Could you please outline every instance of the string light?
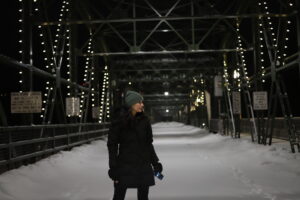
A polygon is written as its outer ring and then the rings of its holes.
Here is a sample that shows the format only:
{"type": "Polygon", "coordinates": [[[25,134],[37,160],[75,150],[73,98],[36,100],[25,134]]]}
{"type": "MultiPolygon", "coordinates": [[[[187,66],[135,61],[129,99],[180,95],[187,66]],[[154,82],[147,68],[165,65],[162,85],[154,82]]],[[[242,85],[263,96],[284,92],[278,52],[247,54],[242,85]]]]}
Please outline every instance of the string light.
{"type": "MultiPolygon", "coordinates": [[[[271,38],[271,42],[274,48],[275,47],[274,49],[276,49],[274,56],[279,55],[280,52],[278,48],[277,47],[278,47],[277,43],[277,39],[275,38],[274,27],[273,29],[273,24],[270,17],[267,17],[267,23],[266,23],[268,27],[269,31],[267,31],[271,33],[270,40],[271,38]]],[[[262,6],[261,5],[262,11],[263,9],[266,14],[269,14],[269,9],[267,5],[267,2],[265,1],[263,1],[263,5],[262,6]]],[[[274,59],[278,60],[277,61],[276,65],[279,65],[280,61],[280,56],[276,56],[278,57],[274,59]]]]}
{"type": "Polygon", "coordinates": [[[243,46],[240,34],[240,24],[237,18],[237,24],[236,22],[237,28],[236,27],[237,37],[237,49],[238,53],[237,64],[237,68],[235,72],[234,76],[237,80],[238,88],[239,91],[241,91],[241,68],[242,70],[242,76],[244,83],[245,87],[250,87],[248,74],[246,64],[244,52],[246,51],[243,48],[243,46]]]}
{"type": "MultiPolygon", "coordinates": [[[[271,20],[271,16],[266,18],[266,23],[268,27],[268,29],[271,34],[270,39],[272,44],[274,48],[274,54],[275,64],[276,66],[285,65],[284,60],[287,55],[285,52],[288,47],[285,43],[286,43],[290,40],[289,39],[287,35],[289,34],[292,23],[291,20],[287,20],[286,23],[285,33],[280,32],[281,34],[286,35],[285,39],[280,43],[283,44],[283,49],[282,53],[279,49],[279,42],[276,38],[275,36],[273,24],[271,20]]],[[[269,8],[266,1],[259,1],[258,5],[259,5],[263,13],[269,14],[269,8]]],[[[264,77],[265,75],[265,70],[263,65],[264,59],[262,58],[263,56],[263,52],[261,49],[261,55],[260,53],[262,66],[261,71],[261,76],[264,77]]],[[[260,17],[259,32],[262,33],[263,19],[261,18],[260,17]]],[[[288,3],[289,8],[294,9],[294,5],[290,0],[288,3]]],[[[260,40],[263,40],[261,34],[260,36],[260,40]]],[[[263,44],[259,47],[263,48],[263,44]]],[[[262,82],[265,82],[264,78],[263,80],[262,78],[262,82]]]]}
{"type": "MultiPolygon", "coordinates": [[[[20,6],[19,11],[18,9],[20,17],[18,21],[19,21],[20,25],[19,31],[18,31],[20,34],[20,39],[21,37],[20,41],[19,39],[20,47],[19,53],[21,58],[20,63],[22,63],[23,59],[23,51],[22,51],[24,43],[23,45],[23,41],[23,14],[24,16],[23,9],[23,0],[19,0],[20,6]]],[[[22,93],[23,91],[22,92],[23,84],[23,71],[21,70],[19,71],[19,75],[20,79],[19,80],[20,88],[19,92],[22,93]]]]}
{"type": "MultiPolygon", "coordinates": [[[[91,94],[92,98],[91,99],[92,103],[92,107],[95,107],[95,90],[94,85],[96,85],[92,83],[94,83],[95,75],[95,70],[93,65],[91,68],[91,77],[90,79],[92,88],[91,86],[91,94]]],[[[90,52],[93,53],[93,51],[90,52]]]]}
{"type": "MultiPolygon", "coordinates": [[[[289,37],[288,37],[290,33],[290,30],[293,26],[292,22],[289,18],[286,22],[285,36],[286,38],[285,37],[285,42],[288,42],[289,41],[289,37]]],[[[283,41],[283,47],[282,58],[283,62],[282,60],[282,65],[285,65],[284,59],[285,59],[287,55],[286,52],[286,51],[288,48],[287,43],[286,45],[283,41]]],[[[288,5],[289,9],[294,10],[295,8],[295,3],[294,3],[290,0],[288,3],[288,5]]]]}
{"type": "Polygon", "coordinates": [[[37,0],[33,0],[33,3],[34,11],[37,12],[39,11],[38,6],[35,4],[37,4],[37,0]]]}
{"type": "MultiPolygon", "coordinates": [[[[259,25],[258,29],[259,33],[258,32],[259,36],[259,42],[258,40],[259,46],[258,44],[259,51],[257,52],[261,52],[259,54],[260,63],[261,65],[260,74],[262,78],[262,83],[265,83],[265,67],[264,50],[264,46],[263,41],[264,41],[263,37],[264,39],[263,30],[263,21],[261,17],[259,19],[259,25]]],[[[261,4],[260,2],[259,4],[261,4]]]]}
{"type": "Polygon", "coordinates": [[[205,102],[205,95],[204,91],[205,85],[205,80],[202,78],[201,77],[199,82],[196,77],[193,77],[193,81],[195,85],[195,88],[197,88],[197,90],[192,89],[190,96],[193,99],[195,99],[194,103],[193,101],[193,106],[192,111],[196,109],[196,107],[203,106],[205,102]]]}
{"type": "MultiPolygon", "coordinates": [[[[52,52],[48,53],[47,50],[46,43],[46,39],[42,31],[42,26],[38,26],[39,31],[40,31],[39,35],[41,39],[42,52],[44,53],[44,60],[46,64],[45,65],[46,70],[49,70],[49,67],[53,75],[56,73],[56,67],[55,69],[56,63],[55,50],[57,46],[55,42],[54,47],[54,48],[52,52]],[[49,55],[52,54],[50,61],[47,57],[47,55],[49,55]]],[[[42,101],[42,112],[40,116],[43,120],[44,121],[46,120],[47,112],[46,105],[47,107],[47,102],[49,102],[51,97],[51,92],[53,89],[53,87],[50,87],[50,82],[48,81],[46,81],[45,88],[45,92],[43,96],[44,99],[46,99],[42,101]]],[[[67,15],[69,13],[64,13],[64,9],[65,5],[69,5],[67,1],[63,1],[62,6],[62,10],[61,8],[62,13],[60,15],[60,19],[61,19],[67,15]]],[[[60,32],[61,32],[60,26],[57,27],[60,27],[56,29],[57,33],[55,36],[54,40],[57,41],[58,41],[58,37],[60,32]]],[[[39,11],[37,4],[34,4],[34,11],[39,11]]],[[[35,0],[34,0],[34,2],[38,2],[35,0]]]]}
{"type": "MultiPolygon", "coordinates": [[[[67,35],[66,40],[67,46],[68,46],[67,50],[66,54],[67,52],[68,58],[69,58],[70,58],[71,54],[70,55],[71,48],[69,44],[70,44],[70,26],[68,26],[66,30],[67,35]]],[[[71,75],[72,77],[71,70],[71,63],[70,59],[69,59],[68,60],[66,67],[67,65],[67,80],[70,81],[71,81],[71,75]]],[[[67,85],[67,97],[70,97],[71,95],[71,89],[70,85],[67,85]]]]}
{"type": "MultiPolygon", "coordinates": [[[[54,38],[53,55],[53,60],[56,61],[56,56],[55,56],[57,53],[59,46],[59,37],[61,34],[62,28],[60,23],[59,23],[57,28],[56,31],[55,38],[54,38]]],[[[66,17],[67,15],[68,17],[68,11],[69,11],[68,7],[69,3],[68,1],[64,0],[62,4],[62,6],[60,10],[59,18],[59,22],[63,22],[62,21],[62,19],[66,17]]],[[[54,72],[56,71],[54,70],[53,70],[54,72]]]]}
{"type": "MultiPolygon", "coordinates": [[[[99,123],[102,123],[104,120],[104,114],[105,98],[106,90],[108,90],[109,76],[108,70],[108,66],[105,66],[104,69],[103,82],[102,86],[102,90],[100,102],[99,119],[99,123]]],[[[107,96],[106,101],[110,99],[107,96]]],[[[109,110],[109,106],[107,107],[105,108],[108,108],[108,112],[109,110]]],[[[109,92],[107,92],[108,94],[109,97],[109,92]]],[[[107,106],[107,104],[105,105],[107,106]]]]}
{"type": "MultiPolygon", "coordinates": [[[[72,79],[71,62],[70,58],[71,54],[70,55],[71,50],[70,41],[70,26],[66,26],[66,41],[67,51],[66,49],[67,57],[67,61],[66,65],[67,69],[67,81],[70,81],[71,83],[72,79]]],[[[71,87],[68,83],[67,86],[67,97],[71,98],[71,87]]],[[[69,10],[66,7],[66,9],[67,14],[69,10]]],[[[67,117],[71,117],[71,115],[67,115],[67,117]]],[[[66,6],[67,4],[69,2],[66,2],[66,6]]],[[[58,31],[60,31],[59,29],[58,31]]]]}
{"type": "Polygon", "coordinates": [[[107,80],[106,84],[107,94],[106,98],[107,96],[106,103],[106,119],[109,120],[110,116],[110,98],[109,83],[109,74],[107,74],[107,80]]]}
{"type": "MultiPolygon", "coordinates": [[[[90,59],[90,57],[86,57],[85,67],[83,81],[85,85],[88,84],[86,83],[91,84],[91,77],[92,79],[91,73],[89,74],[92,70],[90,59]],[[89,79],[89,83],[88,81],[89,79]]],[[[80,116],[81,120],[84,113],[83,112],[83,108],[85,104],[86,106],[86,96],[84,91],[81,92],[80,105],[80,113],[79,118],[80,116]]],[[[91,49],[92,45],[92,34],[90,31],[90,38],[88,42],[87,51],[87,53],[92,53],[91,49]]]]}
{"type": "Polygon", "coordinates": [[[226,60],[226,56],[224,54],[223,62],[224,72],[223,70],[224,85],[227,89],[229,92],[230,90],[229,78],[228,69],[228,65],[226,60]]]}
{"type": "Polygon", "coordinates": [[[203,107],[204,103],[204,80],[202,77],[200,80],[201,85],[200,86],[201,90],[200,95],[200,102],[199,100],[200,105],[202,105],[203,107]]]}

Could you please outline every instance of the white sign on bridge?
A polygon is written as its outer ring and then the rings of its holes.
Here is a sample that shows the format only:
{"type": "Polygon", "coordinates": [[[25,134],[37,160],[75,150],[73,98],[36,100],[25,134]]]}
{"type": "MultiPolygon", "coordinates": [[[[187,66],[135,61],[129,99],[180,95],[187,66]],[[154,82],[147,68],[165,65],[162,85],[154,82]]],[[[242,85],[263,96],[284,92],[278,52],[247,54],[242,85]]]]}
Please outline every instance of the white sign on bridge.
{"type": "Polygon", "coordinates": [[[41,112],[42,104],[41,92],[21,92],[23,93],[17,92],[12,92],[11,95],[11,113],[39,113],[41,112]]]}
{"type": "Polygon", "coordinates": [[[241,99],[240,92],[234,92],[233,90],[232,95],[232,104],[233,114],[241,114],[241,99]]]}
{"type": "Polygon", "coordinates": [[[253,109],[256,110],[267,110],[268,108],[268,96],[266,91],[255,91],[257,92],[253,92],[253,109]]]}
{"type": "Polygon", "coordinates": [[[223,93],[223,87],[222,80],[222,76],[218,75],[219,76],[215,76],[214,79],[214,95],[217,97],[222,97],[223,93]]]}
{"type": "Polygon", "coordinates": [[[93,119],[98,119],[100,114],[100,107],[93,107],[92,110],[92,115],[93,119]]]}
{"type": "Polygon", "coordinates": [[[71,116],[78,116],[80,113],[80,106],[79,101],[80,101],[78,97],[70,97],[66,98],[66,115],[71,116]]]}

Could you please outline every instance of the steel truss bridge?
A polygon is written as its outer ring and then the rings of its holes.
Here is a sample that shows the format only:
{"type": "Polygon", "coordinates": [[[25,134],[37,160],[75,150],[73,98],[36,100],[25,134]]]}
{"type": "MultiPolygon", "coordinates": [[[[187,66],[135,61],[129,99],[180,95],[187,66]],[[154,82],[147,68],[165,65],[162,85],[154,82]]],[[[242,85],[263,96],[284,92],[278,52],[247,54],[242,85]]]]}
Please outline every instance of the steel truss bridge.
{"type": "Polygon", "coordinates": [[[91,141],[91,138],[101,138],[107,129],[106,125],[110,120],[113,109],[121,105],[125,90],[133,89],[141,92],[145,98],[146,111],[154,122],[158,121],[173,120],[220,131],[220,120],[224,124],[221,130],[235,138],[240,138],[241,124],[246,124],[253,141],[262,144],[272,144],[272,138],[276,136],[276,117],[281,116],[283,120],[285,135],[282,137],[290,141],[292,153],[299,149],[299,128],[294,118],[289,93],[297,92],[286,85],[286,81],[290,76],[299,82],[294,84],[299,88],[300,68],[300,18],[299,14],[300,6],[298,1],[288,0],[269,1],[265,0],[166,0],[162,1],[150,0],[85,0],[57,0],[21,1],[15,4],[15,12],[19,13],[16,23],[20,26],[16,38],[19,44],[15,57],[0,54],[0,63],[2,67],[1,79],[5,79],[9,86],[0,92],[4,94],[0,101],[0,155],[0,163],[4,170],[26,162],[54,152],[58,150],[91,141]],[[10,92],[29,94],[37,90],[41,95],[41,112],[16,114],[10,111],[10,92]],[[268,110],[259,110],[253,107],[253,93],[259,91],[268,92],[268,110]],[[33,133],[26,138],[14,138],[17,131],[33,129],[33,133]],[[63,124],[68,135],[56,133],[63,124]],[[241,108],[236,107],[236,93],[240,96],[241,108]],[[21,145],[27,145],[24,151],[16,149],[21,145]],[[61,147],[54,142],[61,138],[61,147]],[[216,90],[221,90],[221,95],[215,95],[216,90]],[[68,104],[66,99],[72,99],[73,104],[68,104]],[[221,77],[220,82],[216,84],[216,77],[221,77]],[[9,81],[6,77],[15,77],[9,81]],[[37,145],[30,145],[33,140],[37,145]]]}

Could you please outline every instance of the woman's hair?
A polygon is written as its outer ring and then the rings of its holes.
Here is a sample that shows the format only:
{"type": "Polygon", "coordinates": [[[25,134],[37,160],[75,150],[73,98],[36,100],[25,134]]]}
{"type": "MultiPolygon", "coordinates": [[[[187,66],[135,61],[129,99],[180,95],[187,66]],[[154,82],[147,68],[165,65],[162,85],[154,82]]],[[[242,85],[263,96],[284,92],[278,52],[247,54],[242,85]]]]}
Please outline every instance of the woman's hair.
{"type": "Polygon", "coordinates": [[[131,107],[124,107],[124,111],[123,109],[120,113],[120,118],[121,126],[126,129],[129,128],[135,127],[134,126],[135,122],[134,122],[136,118],[138,118],[144,116],[144,113],[143,112],[137,113],[136,112],[136,116],[133,116],[131,113],[131,107]]]}

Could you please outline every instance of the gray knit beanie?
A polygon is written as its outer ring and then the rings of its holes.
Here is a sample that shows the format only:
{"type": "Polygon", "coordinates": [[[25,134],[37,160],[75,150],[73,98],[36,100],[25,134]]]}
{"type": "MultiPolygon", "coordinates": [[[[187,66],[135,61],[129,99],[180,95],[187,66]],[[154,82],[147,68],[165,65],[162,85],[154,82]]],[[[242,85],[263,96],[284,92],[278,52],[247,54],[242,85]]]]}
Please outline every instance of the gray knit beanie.
{"type": "Polygon", "coordinates": [[[143,99],[142,95],[137,92],[133,91],[129,91],[131,90],[127,91],[125,98],[125,104],[129,107],[130,107],[135,104],[140,102],[144,100],[143,99]]]}

